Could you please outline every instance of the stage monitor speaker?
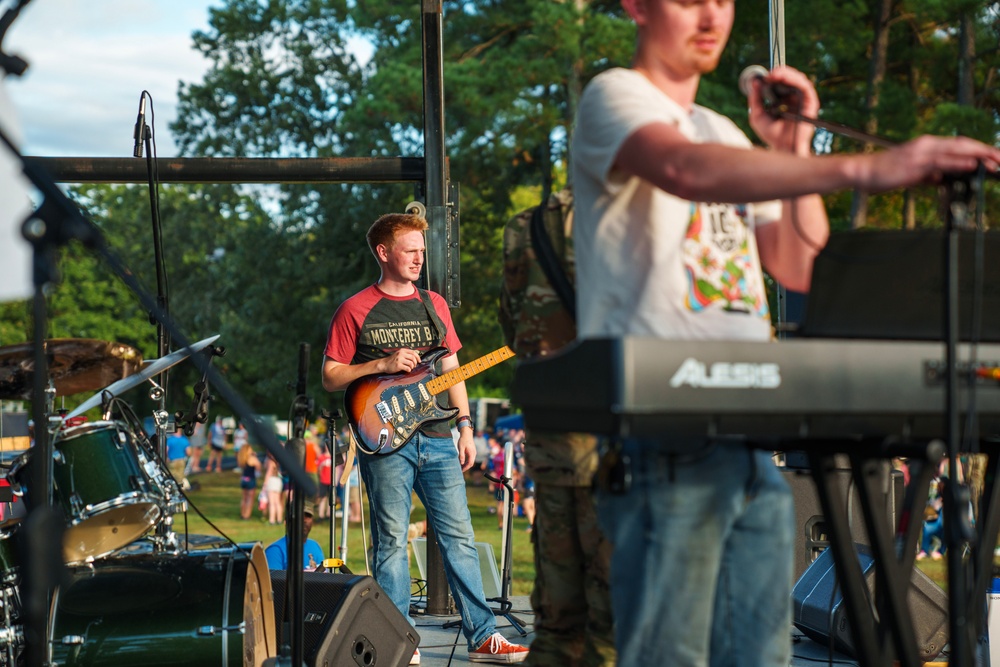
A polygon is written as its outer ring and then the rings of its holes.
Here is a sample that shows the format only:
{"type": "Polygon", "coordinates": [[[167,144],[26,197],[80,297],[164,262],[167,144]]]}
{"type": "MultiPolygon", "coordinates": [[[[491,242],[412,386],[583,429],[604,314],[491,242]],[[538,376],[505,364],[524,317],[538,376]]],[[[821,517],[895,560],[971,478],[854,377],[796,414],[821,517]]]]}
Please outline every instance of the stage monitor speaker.
{"type": "MultiPolygon", "coordinates": [[[[309,667],[405,667],[419,644],[419,635],[371,576],[328,573],[304,572],[303,655],[309,667]]],[[[274,593],[275,617],[279,630],[279,649],[283,644],[286,570],[271,570],[271,576],[274,593]]]]}
{"type": "MultiPolygon", "coordinates": [[[[793,563],[793,580],[797,580],[829,545],[829,532],[823,515],[814,481],[808,470],[788,467],[781,469],[792,491],[795,505],[796,529],[793,563]]],[[[871,544],[866,532],[860,500],[849,469],[833,470],[834,481],[848,505],[844,509],[849,519],[852,541],[859,544],[871,544]]],[[[903,474],[899,471],[890,469],[886,463],[888,475],[884,495],[880,499],[886,512],[891,526],[895,526],[901,513],[904,496],[903,474]]]]}
{"type": "MultiPolygon", "coordinates": [[[[793,624],[809,638],[827,647],[833,639],[834,649],[856,658],[853,641],[841,591],[838,585],[831,550],[824,550],[793,587],[793,624]]],[[[941,651],[948,640],[947,595],[937,584],[914,566],[907,596],[907,602],[913,623],[920,656],[923,661],[933,660],[941,651]]],[[[855,550],[864,574],[868,591],[874,600],[874,562],[869,546],[855,544],[855,550]]]]}

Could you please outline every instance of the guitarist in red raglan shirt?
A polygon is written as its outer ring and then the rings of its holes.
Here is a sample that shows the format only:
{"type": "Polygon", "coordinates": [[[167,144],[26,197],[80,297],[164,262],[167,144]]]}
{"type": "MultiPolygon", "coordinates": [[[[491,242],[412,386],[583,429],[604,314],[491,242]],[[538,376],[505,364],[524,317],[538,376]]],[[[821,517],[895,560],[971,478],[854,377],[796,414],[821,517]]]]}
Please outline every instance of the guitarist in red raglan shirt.
{"type": "MultiPolygon", "coordinates": [[[[446,576],[462,617],[462,628],[468,644],[470,661],[503,664],[523,662],[529,649],[508,642],[496,629],[494,614],[485,599],[463,475],[473,465],[476,452],[465,384],[459,381],[447,390],[450,407],[458,409],[459,438],[456,451],[445,412],[443,420],[426,422],[404,443],[359,456],[360,471],[368,491],[374,551],[374,577],[403,615],[408,618],[411,586],[406,550],[412,491],[416,492],[424,506],[441,548],[446,576]]],[[[368,375],[407,374],[421,369],[422,353],[440,346],[447,349],[440,361],[442,373],[459,367],[457,352],[461,347],[445,300],[438,294],[416,288],[424,262],[426,221],[422,217],[406,214],[387,214],[376,220],[365,236],[382,272],[378,282],[347,299],[333,315],[324,357],[323,384],[326,391],[341,391],[368,375]]],[[[391,417],[376,439],[359,449],[371,451],[395,437],[391,417]]],[[[406,409],[410,395],[401,392],[395,405],[378,405],[384,418],[406,409]]],[[[409,664],[420,664],[418,650],[409,664]]]]}

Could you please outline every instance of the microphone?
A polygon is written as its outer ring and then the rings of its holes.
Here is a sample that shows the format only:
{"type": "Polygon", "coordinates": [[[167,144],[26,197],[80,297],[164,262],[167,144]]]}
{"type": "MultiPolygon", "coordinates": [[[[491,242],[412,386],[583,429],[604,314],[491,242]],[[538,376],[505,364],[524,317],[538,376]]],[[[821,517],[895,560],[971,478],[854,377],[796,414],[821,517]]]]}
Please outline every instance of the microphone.
{"type": "Polygon", "coordinates": [[[140,104],[134,131],[134,143],[133,156],[136,158],[141,158],[143,153],[142,144],[144,137],[146,106],[146,96],[144,91],[140,98],[140,104]]]}
{"type": "Polygon", "coordinates": [[[802,92],[798,89],[788,85],[766,80],[770,73],[767,69],[759,65],[752,65],[745,68],[740,75],[738,85],[741,92],[749,98],[752,93],[752,84],[756,79],[761,82],[760,91],[766,110],[773,115],[788,111],[797,112],[801,106],[802,98],[802,92]]]}

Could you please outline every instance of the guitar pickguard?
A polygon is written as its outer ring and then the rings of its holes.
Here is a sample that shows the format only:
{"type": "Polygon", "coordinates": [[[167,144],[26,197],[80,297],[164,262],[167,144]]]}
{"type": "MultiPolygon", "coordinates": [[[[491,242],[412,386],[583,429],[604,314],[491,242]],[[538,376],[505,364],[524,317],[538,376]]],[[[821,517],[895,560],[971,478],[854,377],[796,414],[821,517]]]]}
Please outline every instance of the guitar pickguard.
{"type": "MultiPolygon", "coordinates": [[[[378,405],[392,405],[391,413],[387,419],[383,419],[393,430],[391,448],[396,449],[404,444],[426,423],[449,418],[450,413],[440,408],[435,399],[426,389],[422,380],[417,382],[388,387],[381,393],[378,405]]],[[[382,416],[383,410],[379,409],[379,415],[382,416]]]]}

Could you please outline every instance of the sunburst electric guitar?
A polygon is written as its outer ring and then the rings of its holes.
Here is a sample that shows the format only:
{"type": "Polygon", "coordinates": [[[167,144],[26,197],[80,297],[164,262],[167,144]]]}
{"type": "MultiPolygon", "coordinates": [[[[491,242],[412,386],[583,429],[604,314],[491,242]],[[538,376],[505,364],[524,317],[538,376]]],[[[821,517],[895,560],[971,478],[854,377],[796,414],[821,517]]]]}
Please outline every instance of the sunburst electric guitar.
{"type": "Polygon", "coordinates": [[[410,373],[375,374],[356,379],[348,386],[345,396],[345,405],[349,422],[359,447],[369,454],[388,454],[397,450],[408,442],[417,430],[427,423],[451,419],[457,414],[458,408],[442,408],[435,397],[455,385],[516,355],[509,347],[504,347],[440,375],[434,372],[435,362],[448,354],[448,349],[441,347],[432,349],[425,354],[421,362],[410,373]]]}

